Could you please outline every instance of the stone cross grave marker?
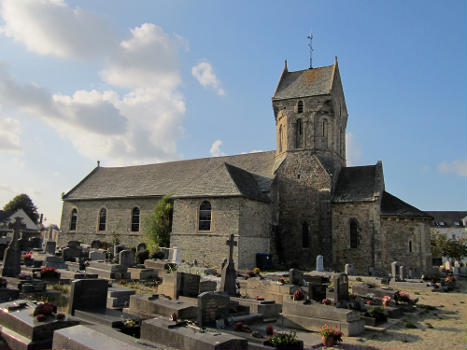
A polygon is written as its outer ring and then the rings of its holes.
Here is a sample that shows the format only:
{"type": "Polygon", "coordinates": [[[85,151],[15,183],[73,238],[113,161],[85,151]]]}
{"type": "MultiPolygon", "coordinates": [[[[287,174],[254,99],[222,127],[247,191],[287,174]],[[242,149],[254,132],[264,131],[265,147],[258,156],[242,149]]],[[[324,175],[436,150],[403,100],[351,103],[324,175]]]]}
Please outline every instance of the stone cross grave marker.
{"type": "Polygon", "coordinates": [[[227,263],[223,264],[221,277],[221,281],[220,290],[226,293],[231,296],[236,296],[236,274],[234,262],[233,257],[233,250],[234,246],[237,246],[237,242],[234,241],[234,234],[230,234],[230,239],[225,242],[229,247],[229,259],[227,263]]]}
{"type": "Polygon", "coordinates": [[[10,223],[9,227],[13,229],[13,238],[5,252],[4,257],[3,263],[2,276],[15,277],[21,272],[20,262],[21,256],[21,243],[19,238],[21,230],[25,229],[26,225],[22,223],[22,218],[16,217],[14,223],[10,223]]]}
{"type": "Polygon", "coordinates": [[[216,326],[216,320],[225,320],[228,316],[230,297],[226,294],[222,292],[202,292],[198,297],[198,310],[197,321],[200,327],[212,326],[216,326]]]}
{"type": "Polygon", "coordinates": [[[322,255],[318,255],[316,258],[316,271],[320,272],[324,272],[323,256],[322,255]]]}

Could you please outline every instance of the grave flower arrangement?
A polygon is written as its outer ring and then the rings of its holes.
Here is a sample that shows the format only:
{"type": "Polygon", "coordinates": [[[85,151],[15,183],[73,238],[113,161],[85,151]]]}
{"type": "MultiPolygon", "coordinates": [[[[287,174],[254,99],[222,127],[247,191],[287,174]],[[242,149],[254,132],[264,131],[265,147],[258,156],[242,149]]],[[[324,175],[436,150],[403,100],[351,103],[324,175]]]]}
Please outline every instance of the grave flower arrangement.
{"type": "Polygon", "coordinates": [[[284,284],[289,284],[290,282],[291,281],[287,278],[285,277],[280,277],[279,279],[279,283],[284,284]]]}
{"type": "Polygon", "coordinates": [[[342,337],[343,333],[340,331],[325,324],[325,325],[320,328],[320,334],[322,338],[322,344],[326,346],[327,347],[333,346],[339,342],[343,342],[342,337]]]}
{"type": "Polygon", "coordinates": [[[293,295],[293,300],[295,301],[299,301],[305,299],[305,294],[299,289],[295,291],[293,295]]]}
{"type": "Polygon", "coordinates": [[[331,305],[331,301],[329,299],[325,298],[323,299],[322,300],[322,304],[327,305],[331,305]]]}
{"type": "Polygon", "coordinates": [[[400,291],[395,293],[395,299],[397,302],[410,303],[412,301],[410,297],[410,294],[405,292],[400,291]]]}
{"type": "Polygon", "coordinates": [[[41,279],[55,279],[60,277],[60,275],[56,270],[56,268],[52,267],[42,267],[40,271],[41,279]]]}
{"type": "Polygon", "coordinates": [[[41,322],[44,321],[50,316],[56,313],[57,312],[57,308],[54,304],[46,302],[42,303],[39,303],[34,310],[33,315],[37,320],[41,322]]]}
{"type": "Polygon", "coordinates": [[[445,282],[449,283],[453,283],[457,280],[455,276],[453,275],[447,275],[449,276],[445,277],[445,282]]]}
{"type": "Polygon", "coordinates": [[[299,341],[296,336],[296,331],[292,331],[288,333],[274,333],[270,336],[266,336],[266,341],[265,339],[264,345],[272,346],[278,349],[287,349],[294,350],[303,349],[303,342],[299,341]]]}
{"type": "Polygon", "coordinates": [[[23,254],[22,253],[21,258],[25,260],[28,259],[32,259],[32,252],[28,252],[28,253],[23,254]]]}
{"type": "Polygon", "coordinates": [[[392,298],[388,296],[384,296],[382,299],[382,303],[384,307],[388,306],[389,304],[392,300],[392,298]]]}
{"type": "Polygon", "coordinates": [[[261,271],[260,268],[256,267],[251,271],[256,275],[260,275],[261,271]]]}

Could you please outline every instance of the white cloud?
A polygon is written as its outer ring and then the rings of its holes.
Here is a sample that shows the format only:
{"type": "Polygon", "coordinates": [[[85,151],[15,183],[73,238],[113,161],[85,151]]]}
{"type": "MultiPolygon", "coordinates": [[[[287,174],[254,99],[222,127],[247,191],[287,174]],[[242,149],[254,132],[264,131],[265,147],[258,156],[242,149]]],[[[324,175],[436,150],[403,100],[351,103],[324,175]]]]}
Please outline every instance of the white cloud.
{"type": "Polygon", "coordinates": [[[251,150],[250,152],[241,152],[241,154],[255,153],[264,152],[264,150],[259,150],[253,149],[255,150],[251,150]]]}
{"type": "Polygon", "coordinates": [[[0,193],[3,192],[9,193],[8,194],[8,195],[12,195],[17,193],[12,187],[6,184],[0,184],[0,193]]]}
{"type": "Polygon", "coordinates": [[[467,177],[467,162],[464,160],[455,160],[451,162],[443,162],[439,164],[438,165],[438,171],[442,173],[453,173],[459,176],[463,177],[467,177]]]}
{"type": "Polygon", "coordinates": [[[10,73],[8,66],[0,63],[0,105],[13,110],[20,109],[40,118],[57,131],[60,136],[72,142],[77,151],[92,159],[101,159],[109,165],[160,161],[181,158],[176,151],[176,143],[183,133],[183,119],[185,112],[184,96],[177,90],[181,83],[178,59],[178,50],[183,39],[178,35],[172,38],[157,25],[146,23],[131,29],[127,38],[119,42],[104,21],[90,13],[77,8],[71,9],[63,0],[13,1],[7,0],[2,3],[0,10],[4,21],[3,33],[24,44],[33,52],[65,58],[77,57],[95,62],[94,57],[100,57],[105,64],[98,75],[110,86],[127,88],[128,92],[120,96],[116,91],[78,90],[72,96],[54,94],[47,89],[36,84],[18,82],[10,73]]]}
{"type": "Polygon", "coordinates": [[[4,24],[1,30],[5,35],[12,38],[16,41],[23,43],[30,51],[43,55],[50,55],[62,58],[79,58],[96,57],[108,55],[115,45],[117,41],[109,25],[98,17],[77,7],[72,9],[62,0],[4,0],[1,5],[0,13],[4,20],[4,24]]]}
{"type": "Polygon", "coordinates": [[[362,156],[360,147],[355,140],[353,134],[349,132],[350,133],[346,133],[346,150],[347,166],[354,166],[362,162],[362,156]]]}
{"type": "Polygon", "coordinates": [[[220,146],[222,145],[222,141],[219,139],[215,141],[214,142],[210,149],[210,154],[215,157],[221,156],[225,156],[225,153],[221,151],[220,146]]]}
{"type": "Polygon", "coordinates": [[[192,74],[204,88],[211,88],[217,92],[217,94],[222,96],[225,95],[225,92],[221,86],[221,83],[215,74],[211,64],[206,60],[204,60],[192,68],[192,74]]]}
{"type": "Polygon", "coordinates": [[[0,118],[0,152],[21,153],[22,149],[20,143],[20,139],[19,135],[21,134],[21,127],[19,121],[15,120],[11,118],[0,118]]]}

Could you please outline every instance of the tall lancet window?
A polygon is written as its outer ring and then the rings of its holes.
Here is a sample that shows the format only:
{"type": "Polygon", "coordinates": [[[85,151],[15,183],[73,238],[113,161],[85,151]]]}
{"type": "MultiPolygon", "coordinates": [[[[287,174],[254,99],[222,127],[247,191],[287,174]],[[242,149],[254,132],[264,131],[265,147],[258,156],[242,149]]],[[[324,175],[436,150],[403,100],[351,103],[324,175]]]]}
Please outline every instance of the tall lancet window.
{"type": "Polygon", "coordinates": [[[301,101],[298,101],[297,108],[297,113],[303,113],[303,101],[299,100],[301,101]]]}
{"type": "Polygon", "coordinates": [[[325,119],[323,119],[322,124],[322,131],[321,129],[322,134],[323,146],[327,148],[328,142],[328,121],[325,119]]]}
{"type": "Polygon", "coordinates": [[[279,138],[278,142],[279,152],[282,152],[283,146],[282,148],[283,140],[283,135],[282,124],[279,128],[279,138]]]}
{"type": "Polygon", "coordinates": [[[296,140],[295,144],[296,148],[300,148],[304,146],[302,145],[303,135],[303,130],[302,119],[297,119],[296,126],[296,140]]]}

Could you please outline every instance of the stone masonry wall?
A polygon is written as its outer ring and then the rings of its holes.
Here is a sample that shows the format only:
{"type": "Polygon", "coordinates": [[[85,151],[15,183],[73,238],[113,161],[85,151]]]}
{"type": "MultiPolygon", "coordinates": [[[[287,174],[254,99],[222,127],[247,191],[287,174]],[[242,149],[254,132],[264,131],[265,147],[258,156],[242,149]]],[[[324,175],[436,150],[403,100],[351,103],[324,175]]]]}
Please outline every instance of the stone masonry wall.
{"type": "Polygon", "coordinates": [[[386,272],[390,273],[390,265],[393,261],[397,261],[408,268],[421,273],[431,267],[431,246],[429,224],[427,219],[416,218],[382,217],[381,223],[382,235],[384,240],[383,265],[386,266],[386,272]],[[409,251],[409,242],[412,241],[412,252],[409,251]]]}
{"type": "Polygon", "coordinates": [[[228,257],[229,250],[226,241],[233,233],[238,244],[234,249],[233,257],[237,267],[242,268],[250,267],[255,264],[255,253],[260,252],[269,253],[270,211],[270,204],[254,201],[239,197],[235,198],[228,198],[212,198],[176,199],[174,203],[174,210],[173,231],[171,237],[171,246],[176,246],[180,248],[182,259],[189,261],[196,259],[201,265],[220,267],[224,259],[228,257]],[[205,199],[211,203],[212,210],[211,217],[211,229],[208,231],[198,230],[198,224],[199,206],[205,199]]]}
{"type": "Polygon", "coordinates": [[[379,201],[367,202],[332,203],[332,224],[333,246],[333,266],[336,271],[344,271],[344,267],[346,263],[351,263],[356,271],[361,274],[369,274],[369,267],[381,268],[381,241],[379,211],[379,201]],[[350,222],[353,218],[358,224],[358,248],[350,248],[350,222]]]}
{"type": "Polygon", "coordinates": [[[61,233],[58,240],[58,245],[64,245],[71,240],[76,240],[89,245],[93,240],[112,242],[113,237],[113,233],[119,234],[119,238],[121,243],[127,246],[135,246],[144,239],[142,232],[145,218],[151,214],[159,199],[157,198],[143,198],[139,199],[117,199],[97,200],[75,201],[64,201],[63,205],[61,223],[61,233]],[[140,208],[140,223],[138,232],[131,232],[131,214],[134,207],[140,208]],[[106,208],[107,212],[106,231],[98,231],[98,219],[100,208],[106,208]],[[77,208],[77,226],[75,231],[69,231],[70,225],[71,212],[73,208],[77,208]]]}

